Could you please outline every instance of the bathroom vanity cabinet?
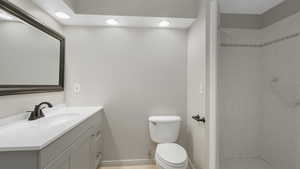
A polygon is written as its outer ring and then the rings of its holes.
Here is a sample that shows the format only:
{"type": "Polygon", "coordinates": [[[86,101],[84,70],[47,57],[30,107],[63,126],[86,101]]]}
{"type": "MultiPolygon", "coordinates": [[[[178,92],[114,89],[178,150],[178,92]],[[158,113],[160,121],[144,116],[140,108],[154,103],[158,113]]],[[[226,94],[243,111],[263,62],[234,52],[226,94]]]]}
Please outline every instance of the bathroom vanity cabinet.
{"type": "Polygon", "coordinates": [[[25,151],[14,151],[0,152],[0,169],[94,169],[98,168],[101,160],[102,154],[102,145],[103,139],[101,133],[101,129],[103,110],[101,110],[91,116],[86,120],[81,123],[42,149],[41,150],[25,151]]]}

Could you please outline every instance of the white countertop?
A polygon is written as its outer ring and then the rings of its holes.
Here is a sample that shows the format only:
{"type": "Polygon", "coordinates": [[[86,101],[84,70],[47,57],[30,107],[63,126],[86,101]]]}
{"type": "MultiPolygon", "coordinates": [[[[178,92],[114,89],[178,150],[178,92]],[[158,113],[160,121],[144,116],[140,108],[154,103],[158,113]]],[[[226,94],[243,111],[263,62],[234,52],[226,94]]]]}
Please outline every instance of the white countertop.
{"type": "Polygon", "coordinates": [[[26,151],[41,150],[52,142],[66,133],[90,117],[97,112],[101,111],[104,107],[61,107],[57,108],[45,110],[45,117],[37,120],[31,121],[27,121],[27,116],[23,116],[23,119],[20,119],[12,121],[12,116],[9,123],[7,123],[8,119],[3,119],[7,124],[0,126],[0,152],[7,151],[26,151]]]}

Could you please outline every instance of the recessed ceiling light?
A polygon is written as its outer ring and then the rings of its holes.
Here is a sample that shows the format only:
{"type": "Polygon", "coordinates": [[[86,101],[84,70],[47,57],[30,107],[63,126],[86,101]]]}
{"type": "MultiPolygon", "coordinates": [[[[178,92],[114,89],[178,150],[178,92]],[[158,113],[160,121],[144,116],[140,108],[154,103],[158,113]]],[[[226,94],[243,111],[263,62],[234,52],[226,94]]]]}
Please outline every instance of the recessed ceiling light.
{"type": "Polygon", "coordinates": [[[61,19],[70,19],[70,16],[67,14],[63,12],[57,12],[56,11],[55,16],[61,19]]]}
{"type": "Polygon", "coordinates": [[[0,11],[0,18],[4,19],[5,20],[13,20],[14,19],[13,16],[12,16],[7,13],[3,11],[0,11]]]}
{"type": "Polygon", "coordinates": [[[166,27],[170,26],[170,22],[165,20],[164,20],[159,23],[159,27],[166,27]]]}
{"type": "Polygon", "coordinates": [[[106,23],[109,25],[114,25],[112,26],[117,25],[120,23],[116,20],[114,19],[109,19],[105,21],[107,22],[106,23]]]}

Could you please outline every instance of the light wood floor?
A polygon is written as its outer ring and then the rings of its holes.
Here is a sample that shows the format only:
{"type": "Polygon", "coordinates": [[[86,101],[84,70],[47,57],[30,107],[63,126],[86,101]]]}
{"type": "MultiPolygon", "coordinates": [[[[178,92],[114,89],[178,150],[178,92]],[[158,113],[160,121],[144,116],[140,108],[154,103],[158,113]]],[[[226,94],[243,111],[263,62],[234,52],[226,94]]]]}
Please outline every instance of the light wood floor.
{"type": "Polygon", "coordinates": [[[123,166],[109,167],[102,167],[98,169],[156,169],[156,166],[154,165],[135,165],[133,166],[123,166]]]}

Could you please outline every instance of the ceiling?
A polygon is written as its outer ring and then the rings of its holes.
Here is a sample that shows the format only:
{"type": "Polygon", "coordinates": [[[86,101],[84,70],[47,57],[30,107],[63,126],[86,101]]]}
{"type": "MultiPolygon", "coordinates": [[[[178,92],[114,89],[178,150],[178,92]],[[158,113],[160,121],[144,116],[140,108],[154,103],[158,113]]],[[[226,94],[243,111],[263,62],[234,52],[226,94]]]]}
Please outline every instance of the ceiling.
{"type": "Polygon", "coordinates": [[[197,14],[196,0],[64,0],[73,7],[75,13],[82,14],[91,14],[108,15],[131,16],[137,16],[158,17],[167,17],[190,18],[196,18],[197,14]]]}
{"type": "Polygon", "coordinates": [[[221,13],[225,13],[242,14],[262,14],[272,8],[286,0],[219,0],[221,13]]]}
{"type": "MultiPolygon", "coordinates": [[[[171,23],[169,28],[188,28],[193,22],[197,16],[198,11],[196,3],[197,0],[32,0],[51,15],[53,15],[62,25],[76,25],[99,26],[107,26],[106,21],[108,19],[113,19],[118,20],[119,26],[138,27],[157,27],[159,22],[163,20],[167,20],[171,23]],[[60,11],[64,12],[71,16],[71,18],[67,20],[63,20],[55,17],[54,13],[60,11]]],[[[242,14],[262,14],[272,8],[286,0],[219,0],[221,13],[242,14]]]]}
{"type": "Polygon", "coordinates": [[[193,22],[197,15],[196,0],[125,0],[76,0],[31,0],[34,2],[64,25],[74,25],[97,26],[107,26],[106,21],[108,19],[114,19],[120,22],[118,26],[139,27],[158,27],[158,23],[163,20],[167,20],[172,24],[167,28],[180,28],[184,29],[189,27],[193,22]],[[72,18],[65,20],[57,18],[54,14],[59,11],[66,13],[72,18]]]}

